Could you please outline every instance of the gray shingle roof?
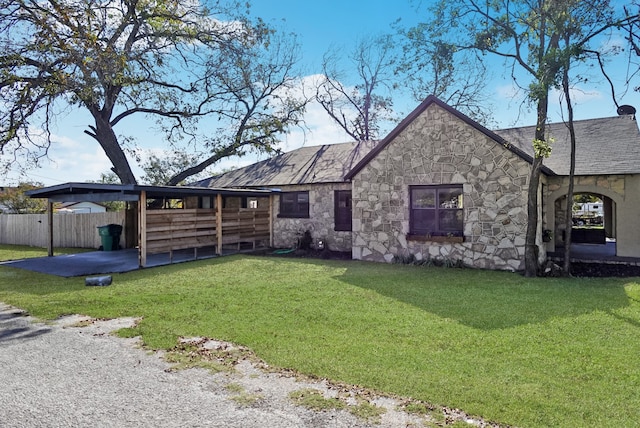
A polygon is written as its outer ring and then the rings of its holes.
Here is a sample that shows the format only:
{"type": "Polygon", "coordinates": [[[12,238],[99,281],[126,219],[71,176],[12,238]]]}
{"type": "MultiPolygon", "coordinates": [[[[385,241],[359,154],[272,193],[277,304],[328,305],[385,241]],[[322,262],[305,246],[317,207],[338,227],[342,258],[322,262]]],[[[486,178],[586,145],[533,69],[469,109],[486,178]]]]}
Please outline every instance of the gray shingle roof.
{"type": "MultiPolygon", "coordinates": [[[[576,175],[595,175],[628,174],[640,173],[640,133],[637,122],[629,115],[613,117],[575,121],[574,126],[576,133],[576,175]]],[[[570,139],[568,127],[563,123],[548,124],[548,135],[555,140],[552,145],[552,152],[550,157],[544,160],[544,165],[559,175],[569,175],[570,161],[570,139]]],[[[532,143],[535,126],[493,131],[526,153],[533,155],[532,143]]]]}
{"type": "MultiPolygon", "coordinates": [[[[347,143],[304,147],[249,166],[198,182],[195,186],[223,188],[235,188],[250,187],[257,188],[301,184],[342,182],[349,179],[372,158],[427,106],[435,102],[441,104],[501,144],[510,143],[510,149],[529,161],[533,156],[532,144],[535,126],[490,131],[433,97],[429,97],[376,147],[375,143],[347,143]]],[[[624,115],[613,117],[575,121],[577,146],[576,155],[576,175],[640,174],[640,131],[634,116],[624,115]]],[[[551,157],[544,160],[545,173],[568,175],[570,164],[570,146],[569,131],[565,123],[548,124],[548,133],[554,140],[551,157]]]]}
{"type": "Polygon", "coordinates": [[[358,161],[373,148],[374,142],[363,142],[359,143],[346,143],[317,146],[307,146],[224,174],[206,179],[194,184],[195,186],[218,187],[226,188],[231,187],[239,188],[246,187],[268,187],[299,184],[324,183],[335,183],[345,181],[345,176],[358,161]]]}

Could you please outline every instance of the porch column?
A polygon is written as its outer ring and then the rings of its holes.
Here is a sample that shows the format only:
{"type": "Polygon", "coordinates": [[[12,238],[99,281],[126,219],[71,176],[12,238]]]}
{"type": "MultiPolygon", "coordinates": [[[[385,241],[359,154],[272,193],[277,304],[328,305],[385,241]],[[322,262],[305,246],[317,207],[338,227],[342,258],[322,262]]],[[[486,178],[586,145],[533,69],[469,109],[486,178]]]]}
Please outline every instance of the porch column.
{"type": "Polygon", "coordinates": [[[146,191],[141,191],[138,203],[138,249],[139,267],[145,267],[147,262],[147,221],[146,214],[147,202],[146,191]]]}
{"type": "Polygon", "coordinates": [[[274,207],[274,198],[273,194],[270,194],[269,197],[269,247],[273,249],[273,244],[274,240],[273,233],[274,228],[273,224],[274,212],[273,213],[274,207]]]}
{"type": "Polygon", "coordinates": [[[218,255],[222,255],[223,235],[222,217],[223,213],[222,208],[222,195],[217,193],[216,198],[216,233],[217,241],[216,250],[218,255]]]}
{"type": "Polygon", "coordinates": [[[603,195],[601,198],[603,202],[603,210],[604,214],[603,219],[606,237],[611,238],[615,238],[616,225],[615,224],[615,206],[612,199],[611,199],[603,195]]]}

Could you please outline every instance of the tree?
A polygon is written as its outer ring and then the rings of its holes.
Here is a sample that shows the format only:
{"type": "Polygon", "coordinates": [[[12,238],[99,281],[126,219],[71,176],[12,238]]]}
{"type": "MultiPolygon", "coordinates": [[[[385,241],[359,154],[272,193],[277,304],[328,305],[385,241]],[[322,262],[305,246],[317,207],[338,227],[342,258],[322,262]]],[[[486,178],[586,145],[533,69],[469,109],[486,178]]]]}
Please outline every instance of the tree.
{"type": "Polygon", "coordinates": [[[271,154],[278,154],[277,143],[289,127],[301,125],[308,100],[304,95],[296,67],[299,57],[299,49],[294,35],[284,35],[270,32],[263,36],[261,42],[248,45],[243,40],[234,40],[221,50],[221,55],[210,59],[208,66],[211,71],[210,90],[216,93],[214,116],[218,119],[219,126],[205,138],[203,146],[207,155],[202,158],[192,158],[192,165],[170,178],[166,184],[175,185],[204,170],[224,158],[232,156],[243,156],[249,151],[271,154]]]}
{"type": "MultiPolygon", "coordinates": [[[[570,276],[571,266],[571,251],[573,216],[574,183],[576,156],[576,137],[574,125],[574,111],[571,98],[571,91],[569,77],[569,73],[571,66],[571,55],[565,54],[564,59],[562,82],[562,87],[567,111],[568,119],[567,126],[569,130],[570,138],[570,168],[568,189],[566,198],[565,221],[565,233],[563,269],[565,276],[570,276]]],[[[577,29],[572,22],[572,17],[567,18],[567,28],[563,30],[564,40],[564,48],[568,51],[573,33],[577,29]]]]}
{"type": "Polygon", "coordinates": [[[486,93],[487,71],[483,63],[474,53],[460,50],[455,45],[444,40],[432,39],[429,33],[427,24],[421,24],[407,30],[399,29],[400,34],[404,36],[403,53],[396,71],[408,87],[416,101],[421,101],[431,94],[477,121],[486,125],[492,120],[490,109],[489,98],[486,93]]]}
{"type": "MultiPolygon", "coordinates": [[[[191,154],[179,151],[171,151],[160,155],[152,154],[147,158],[142,167],[145,174],[142,178],[142,183],[153,185],[166,185],[175,176],[185,170],[198,164],[199,154],[191,154]]],[[[192,180],[197,180],[198,176],[192,176],[192,180]]],[[[180,185],[184,183],[176,183],[180,185]]]]}
{"type": "MultiPolygon", "coordinates": [[[[34,162],[46,154],[51,145],[50,125],[60,114],[79,109],[89,111],[93,122],[85,132],[102,146],[122,184],[137,183],[125,154],[129,138],[116,135],[116,128],[134,117],[145,115],[156,119],[170,143],[200,141],[197,126],[201,118],[214,114],[224,122],[233,108],[227,103],[243,91],[243,87],[219,84],[220,72],[252,74],[244,66],[254,67],[254,63],[230,62],[229,55],[236,59],[243,58],[246,51],[255,52],[282,46],[272,42],[275,32],[259,20],[252,22],[239,1],[210,1],[205,5],[198,1],[158,0],[0,0],[0,42],[4,49],[0,56],[0,88],[4,101],[0,117],[0,149],[12,164],[22,154],[34,162]]],[[[238,153],[236,139],[209,139],[205,147],[212,153],[238,153]]],[[[251,139],[251,144],[260,150],[270,151],[272,140],[251,139]]],[[[275,117],[278,132],[289,125],[280,117],[275,117]]],[[[266,97],[267,107],[260,113],[266,116],[272,107],[266,97]]],[[[290,114],[295,120],[299,111],[299,102],[290,114]]],[[[251,119],[244,118],[249,125],[257,110],[251,111],[251,119]]],[[[226,122],[219,125],[228,129],[234,125],[226,122]]]]}
{"type": "Polygon", "coordinates": [[[0,212],[18,214],[22,214],[43,213],[47,211],[47,200],[31,198],[25,195],[26,191],[37,189],[43,187],[43,184],[35,182],[20,182],[17,187],[8,187],[0,188],[0,212]]]}
{"type": "MultiPolygon", "coordinates": [[[[625,25],[625,38],[629,45],[631,51],[636,57],[640,57],[640,20],[634,20],[625,25]]],[[[638,63],[632,64],[632,60],[630,55],[629,62],[629,69],[632,71],[626,83],[630,83],[630,80],[637,78],[640,73],[640,66],[638,63]]],[[[630,6],[625,6],[624,10],[627,15],[637,14],[640,9],[640,1],[636,0],[633,0],[630,6]]],[[[612,88],[612,95],[615,100],[615,92],[613,86],[613,84],[610,79],[609,82],[612,88]]],[[[637,85],[632,88],[636,91],[640,92],[640,85],[637,85]]],[[[601,67],[604,73],[604,65],[600,62],[601,67]]]]}
{"type": "Polygon", "coordinates": [[[517,82],[523,73],[529,82],[528,95],[536,110],[536,126],[532,141],[534,154],[529,182],[527,211],[528,221],[525,241],[525,276],[536,276],[539,271],[539,262],[537,241],[538,233],[538,197],[543,160],[551,153],[550,141],[546,128],[549,93],[552,87],[560,85],[565,56],[578,57],[593,39],[609,29],[614,29],[633,18],[627,16],[617,17],[607,1],[601,0],[586,2],[575,0],[510,0],[490,1],[462,0],[458,2],[441,1],[434,10],[435,18],[427,27],[433,38],[450,41],[458,49],[491,54],[504,59],[512,71],[512,77],[517,82]],[[578,16],[579,31],[567,33],[565,26],[571,16],[578,16]],[[569,41],[564,47],[559,43],[568,34],[569,41]]]}
{"type": "Polygon", "coordinates": [[[395,64],[392,39],[389,35],[365,38],[358,41],[349,58],[352,67],[356,70],[359,82],[350,87],[344,83],[345,74],[340,67],[340,61],[343,55],[340,49],[335,47],[325,53],[322,64],[323,76],[317,87],[316,99],[332,119],[355,141],[369,141],[377,139],[383,122],[393,120],[391,97],[379,94],[392,86],[392,81],[395,64]]]}

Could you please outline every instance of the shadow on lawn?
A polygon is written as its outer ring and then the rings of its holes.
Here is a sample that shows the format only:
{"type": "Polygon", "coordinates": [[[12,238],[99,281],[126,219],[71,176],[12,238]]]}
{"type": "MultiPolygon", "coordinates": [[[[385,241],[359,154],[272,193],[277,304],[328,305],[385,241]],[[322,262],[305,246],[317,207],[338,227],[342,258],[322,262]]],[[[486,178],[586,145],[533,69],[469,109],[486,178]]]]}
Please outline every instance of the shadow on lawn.
{"type": "Polygon", "coordinates": [[[338,279],[350,284],[419,308],[442,318],[454,320],[464,325],[483,330],[491,330],[509,328],[527,324],[540,323],[556,318],[576,317],[598,311],[609,312],[629,306],[630,302],[624,288],[625,281],[621,279],[593,280],[538,278],[528,279],[516,274],[465,269],[425,268],[421,271],[407,267],[408,274],[400,269],[390,270],[388,279],[378,271],[376,276],[363,276],[360,268],[356,273],[350,268],[338,279]]]}

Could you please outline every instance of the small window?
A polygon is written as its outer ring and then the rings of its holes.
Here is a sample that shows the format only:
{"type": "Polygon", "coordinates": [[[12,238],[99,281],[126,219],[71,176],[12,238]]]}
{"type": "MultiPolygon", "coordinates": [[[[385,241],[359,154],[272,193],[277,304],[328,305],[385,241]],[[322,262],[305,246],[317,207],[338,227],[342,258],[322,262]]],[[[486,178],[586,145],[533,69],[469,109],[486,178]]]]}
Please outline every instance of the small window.
{"type": "Polygon", "coordinates": [[[337,190],[334,195],[335,213],[335,231],[352,231],[352,215],[351,190],[337,190]]]}
{"type": "Polygon", "coordinates": [[[299,192],[292,192],[282,193],[280,196],[280,210],[279,217],[290,218],[309,218],[309,191],[301,191],[299,192]]]}
{"type": "Polygon", "coordinates": [[[463,199],[462,186],[411,186],[410,191],[411,204],[410,215],[410,234],[425,236],[463,236],[463,199]]]}
{"type": "Polygon", "coordinates": [[[200,197],[198,203],[198,208],[209,209],[213,208],[213,198],[206,196],[204,197],[200,197]]]}
{"type": "Polygon", "coordinates": [[[256,198],[242,197],[241,200],[241,208],[246,209],[257,209],[258,207],[258,201],[256,198]]]}

